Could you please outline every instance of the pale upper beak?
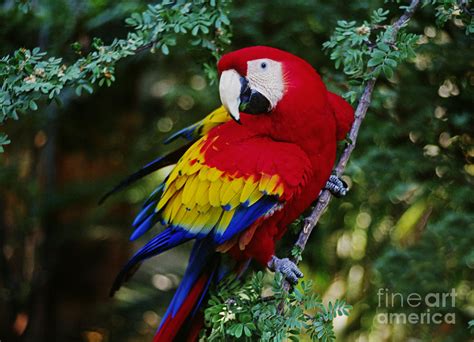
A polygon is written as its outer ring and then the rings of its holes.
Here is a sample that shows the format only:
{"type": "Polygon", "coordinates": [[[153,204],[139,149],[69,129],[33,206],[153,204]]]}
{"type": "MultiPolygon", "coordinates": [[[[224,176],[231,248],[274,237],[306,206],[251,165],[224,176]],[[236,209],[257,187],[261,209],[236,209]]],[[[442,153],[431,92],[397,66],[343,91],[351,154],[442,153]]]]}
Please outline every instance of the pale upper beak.
{"type": "Polygon", "coordinates": [[[233,69],[222,71],[219,84],[219,91],[221,102],[231,116],[236,122],[240,123],[240,112],[248,114],[259,114],[268,113],[271,109],[271,103],[262,93],[257,90],[250,87],[249,82],[246,77],[241,76],[237,71],[233,69]]]}
{"type": "Polygon", "coordinates": [[[237,71],[233,69],[229,69],[222,72],[219,83],[219,93],[221,101],[223,105],[232,117],[232,118],[238,122],[240,122],[240,113],[239,109],[240,105],[241,85],[240,79],[241,77],[237,71]]]}

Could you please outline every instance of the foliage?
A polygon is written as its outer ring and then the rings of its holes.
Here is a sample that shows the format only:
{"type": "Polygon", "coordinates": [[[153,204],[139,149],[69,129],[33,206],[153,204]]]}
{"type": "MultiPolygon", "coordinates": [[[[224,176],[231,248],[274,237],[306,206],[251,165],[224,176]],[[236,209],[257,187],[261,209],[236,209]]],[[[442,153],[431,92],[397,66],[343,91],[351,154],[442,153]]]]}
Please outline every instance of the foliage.
{"type": "MultiPolygon", "coordinates": [[[[45,98],[49,101],[58,100],[62,90],[69,87],[74,88],[79,97],[83,92],[92,93],[94,84],[110,86],[115,79],[115,64],[122,59],[136,54],[146,48],[151,48],[152,51],[159,50],[165,55],[169,55],[169,47],[176,45],[177,38],[181,35],[188,35],[192,45],[208,49],[217,61],[224,45],[229,44],[229,20],[226,12],[227,0],[171,1],[167,0],[155,5],[149,5],[147,10],[142,13],[134,13],[124,21],[132,28],[125,39],[114,39],[110,45],[105,45],[100,38],[94,38],[91,51],[70,65],[64,62],[62,58],[52,57],[41,51],[38,47],[31,50],[22,48],[0,59],[0,81],[2,85],[0,89],[0,124],[9,119],[18,120],[18,112],[34,111],[38,109],[37,102],[45,98]]],[[[0,134],[0,147],[9,143],[5,133],[0,134]]],[[[77,42],[72,45],[78,55],[82,55],[81,45],[77,42]]],[[[209,64],[204,64],[210,76],[216,77],[209,64]]]]}
{"type": "Polygon", "coordinates": [[[348,316],[351,306],[340,300],[329,302],[326,307],[312,289],[312,283],[303,281],[299,287],[288,293],[282,289],[282,276],[278,272],[273,278],[271,285],[271,295],[263,297],[264,287],[264,276],[263,272],[256,272],[243,285],[240,280],[233,278],[228,278],[223,281],[216,290],[212,291],[205,314],[206,323],[210,331],[205,333],[205,340],[212,341],[233,340],[258,341],[299,341],[300,336],[305,332],[315,341],[331,341],[335,339],[332,322],[337,316],[348,316]],[[309,312],[314,312],[310,316],[309,312]]]}
{"type": "MultiPolygon", "coordinates": [[[[387,19],[389,11],[379,8],[372,13],[370,22],[364,21],[361,25],[357,25],[355,21],[348,22],[343,20],[338,21],[338,26],[335,31],[330,40],[322,46],[331,51],[330,57],[335,63],[336,68],[342,67],[344,73],[352,78],[352,85],[356,85],[360,87],[364,81],[377,77],[382,73],[388,78],[393,77],[394,70],[397,66],[408,58],[413,58],[415,55],[414,48],[419,38],[419,35],[408,33],[401,33],[395,41],[393,38],[393,27],[390,25],[382,25],[387,19]]],[[[345,94],[345,95],[353,104],[361,92],[351,91],[345,94]]]]}
{"type": "MultiPolygon", "coordinates": [[[[416,56],[414,50],[421,36],[419,35],[402,31],[397,38],[393,37],[393,26],[386,23],[390,11],[379,7],[371,13],[370,21],[363,21],[361,25],[354,21],[338,20],[338,26],[329,40],[323,44],[324,49],[330,51],[330,57],[335,63],[336,68],[342,67],[343,72],[352,79],[350,84],[356,88],[345,93],[344,97],[354,103],[360,95],[364,81],[377,77],[382,74],[389,78],[393,78],[395,68],[401,63],[416,56]]],[[[467,22],[466,33],[474,32],[474,21],[473,17],[462,11],[458,6],[456,1],[424,1],[425,4],[437,5],[438,2],[443,4],[436,8],[437,23],[441,25],[454,18],[460,17],[467,22]]],[[[402,5],[399,9],[404,10],[409,6],[402,5]]]]}

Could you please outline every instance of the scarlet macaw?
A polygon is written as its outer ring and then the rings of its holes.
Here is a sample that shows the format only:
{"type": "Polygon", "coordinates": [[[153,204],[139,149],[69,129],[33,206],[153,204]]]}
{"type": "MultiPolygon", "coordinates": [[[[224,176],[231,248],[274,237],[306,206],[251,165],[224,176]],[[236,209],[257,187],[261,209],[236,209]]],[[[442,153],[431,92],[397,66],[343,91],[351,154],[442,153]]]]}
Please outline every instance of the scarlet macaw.
{"type": "Polygon", "coordinates": [[[336,177],[330,177],[335,160],[337,141],[344,139],[353,121],[353,109],[341,97],[328,91],[315,70],[304,60],[287,52],[270,47],[256,46],[225,54],[218,63],[220,99],[223,105],[199,122],[174,134],[169,140],[183,137],[193,142],[170,154],[152,162],[124,181],[107,195],[164,166],[176,163],[166,180],[152,193],[133,223],[135,230],[131,237],[133,241],[159,222],[166,228],[154,237],[134,255],[119,274],[111,290],[112,295],[130,275],[140,262],[192,239],[195,241],[184,277],[162,320],[154,341],[196,340],[203,321],[198,312],[210,285],[219,282],[228,272],[242,272],[251,259],[282,273],[293,284],[303,275],[289,259],[280,259],[275,256],[275,242],[282,237],[290,223],[315,201],[327,182],[332,192],[343,194],[346,188],[336,177]]]}

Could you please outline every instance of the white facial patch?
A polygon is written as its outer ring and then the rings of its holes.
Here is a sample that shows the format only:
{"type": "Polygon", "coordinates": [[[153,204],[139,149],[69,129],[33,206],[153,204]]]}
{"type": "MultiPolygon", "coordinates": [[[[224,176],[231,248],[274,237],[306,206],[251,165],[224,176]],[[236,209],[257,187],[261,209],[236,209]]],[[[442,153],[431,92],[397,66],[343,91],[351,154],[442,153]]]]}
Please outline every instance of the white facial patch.
{"type": "Polygon", "coordinates": [[[271,109],[275,108],[277,104],[283,96],[285,88],[285,84],[283,75],[283,71],[281,63],[270,59],[258,59],[247,62],[247,77],[250,88],[259,92],[267,98],[271,105],[271,109]]]}

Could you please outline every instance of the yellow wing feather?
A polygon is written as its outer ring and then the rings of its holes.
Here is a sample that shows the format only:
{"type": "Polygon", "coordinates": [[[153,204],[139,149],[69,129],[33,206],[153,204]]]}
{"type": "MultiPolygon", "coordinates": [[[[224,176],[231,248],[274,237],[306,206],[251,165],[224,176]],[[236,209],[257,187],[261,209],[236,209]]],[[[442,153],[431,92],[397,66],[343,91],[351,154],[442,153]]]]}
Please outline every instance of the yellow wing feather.
{"type": "Polygon", "coordinates": [[[176,217],[181,207],[182,203],[182,192],[178,192],[177,194],[172,200],[169,204],[172,208],[169,219],[167,222],[172,222],[176,217]]]}
{"type": "Polygon", "coordinates": [[[245,180],[245,183],[243,188],[241,192],[240,201],[241,203],[245,203],[248,199],[250,195],[255,189],[258,185],[258,183],[259,182],[255,181],[255,177],[253,175],[251,176],[245,180]]]}
{"type": "Polygon", "coordinates": [[[232,186],[231,182],[227,181],[229,180],[224,180],[224,184],[220,192],[220,201],[222,206],[224,206],[228,204],[231,199],[237,192],[232,186]]]}
{"type": "Polygon", "coordinates": [[[212,182],[213,182],[220,178],[224,172],[219,170],[215,168],[210,168],[208,171],[208,180],[212,182]]]}
{"type": "Polygon", "coordinates": [[[266,191],[267,186],[271,178],[271,175],[266,174],[262,174],[259,183],[259,191],[266,191]]]}
{"type": "Polygon", "coordinates": [[[193,198],[196,194],[197,186],[199,183],[199,178],[195,176],[190,176],[192,177],[189,177],[183,189],[182,204],[188,207],[192,206],[191,205],[191,202],[193,198]]]}
{"type": "Polygon", "coordinates": [[[210,182],[207,179],[203,180],[199,177],[199,182],[195,199],[197,204],[201,206],[203,206],[209,203],[209,198],[208,194],[210,186],[210,182]]]}
{"type": "Polygon", "coordinates": [[[207,180],[207,176],[209,168],[203,167],[202,167],[199,173],[199,178],[202,182],[203,181],[207,180]]]}
{"type": "Polygon", "coordinates": [[[178,178],[177,178],[175,182],[171,184],[174,184],[176,189],[178,190],[181,189],[188,179],[188,177],[186,176],[182,176],[178,178]]]}
{"type": "Polygon", "coordinates": [[[216,180],[212,182],[211,182],[209,190],[209,201],[211,205],[215,207],[219,207],[220,205],[220,193],[222,184],[222,180],[216,180]]]}

